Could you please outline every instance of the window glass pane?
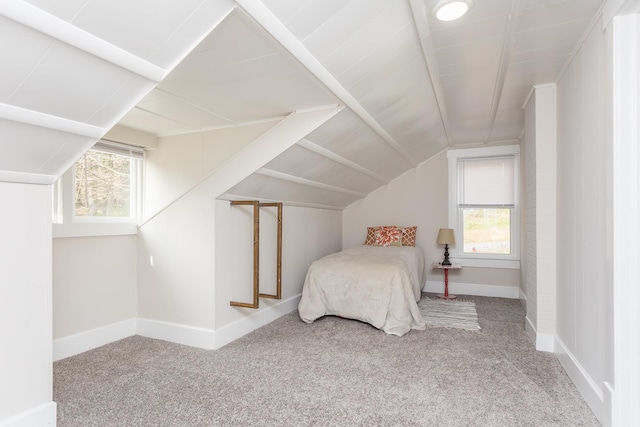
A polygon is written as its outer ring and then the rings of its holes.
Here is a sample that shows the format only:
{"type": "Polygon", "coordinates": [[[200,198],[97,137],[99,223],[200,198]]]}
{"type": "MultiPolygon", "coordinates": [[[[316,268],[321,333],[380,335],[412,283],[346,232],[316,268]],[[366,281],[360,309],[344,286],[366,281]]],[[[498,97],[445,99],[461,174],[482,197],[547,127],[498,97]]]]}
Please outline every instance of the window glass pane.
{"type": "Polygon", "coordinates": [[[135,160],[128,156],[104,152],[91,149],[75,163],[75,215],[86,217],[130,217],[134,216],[131,210],[131,163],[135,160]]]}
{"type": "Polygon", "coordinates": [[[498,254],[511,254],[511,208],[490,209],[482,208],[462,208],[463,225],[463,249],[464,253],[498,254]]]}
{"type": "Polygon", "coordinates": [[[458,204],[463,205],[514,205],[514,156],[508,157],[465,159],[460,159],[458,166],[458,179],[459,187],[458,204]]]}

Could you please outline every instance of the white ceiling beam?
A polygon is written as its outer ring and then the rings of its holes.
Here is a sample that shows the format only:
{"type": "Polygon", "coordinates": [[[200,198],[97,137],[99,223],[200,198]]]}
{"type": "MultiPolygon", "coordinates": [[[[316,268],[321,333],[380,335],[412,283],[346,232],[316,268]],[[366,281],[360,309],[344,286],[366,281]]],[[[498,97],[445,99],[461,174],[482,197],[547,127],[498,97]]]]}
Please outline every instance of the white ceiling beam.
{"type": "Polygon", "coordinates": [[[384,184],[388,184],[390,181],[384,177],[360,165],[337,154],[306,139],[302,139],[296,144],[308,150],[333,161],[370,177],[384,184]]]}
{"type": "Polygon", "coordinates": [[[424,0],[410,0],[410,6],[413,19],[419,38],[420,43],[428,74],[437,104],[441,122],[447,141],[447,146],[452,146],[452,140],[450,132],[450,127],[448,115],[448,110],[446,106],[445,98],[439,76],[439,70],[434,47],[427,18],[424,0]]]}
{"type": "Polygon", "coordinates": [[[261,1],[251,0],[235,0],[239,6],[282,46],[323,84],[345,105],[351,109],[358,116],[391,147],[394,151],[412,167],[416,167],[417,163],[412,157],[368,112],[308,50],[261,1]]]}
{"type": "Polygon", "coordinates": [[[16,0],[1,0],[0,5],[0,15],[71,46],[154,82],[160,82],[169,72],[149,62],[88,32],[81,29],[24,1],[16,0]]]}
{"type": "Polygon", "coordinates": [[[54,175],[41,174],[33,173],[29,173],[9,171],[4,171],[0,170],[0,182],[26,183],[29,184],[39,184],[46,185],[53,184],[57,180],[58,176],[54,175]]]}
{"type": "Polygon", "coordinates": [[[16,122],[59,131],[71,134],[83,136],[98,139],[102,137],[107,131],[107,129],[100,127],[36,111],[26,109],[12,105],[0,103],[0,119],[4,119],[16,122]]]}
{"type": "MultiPolygon", "coordinates": [[[[342,211],[345,208],[341,206],[326,205],[324,204],[317,204],[301,202],[271,199],[259,198],[260,203],[281,203],[285,206],[299,207],[308,208],[321,209],[342,211]]],[[[230,193],[225,193],[218,198],[218,200],[226,200],[230,201],[237,200],[256,200],[256,198],[254,197],[235,195],[230,193]]]]}
{"type": "Polygon", "coordinates": [[[266,168],[261,168],[254,173],[256,174],[290,182],[306,186],[349,195],[360,198],[364,198],[366,194],[339,187],[334,186],[311,180],[292,175],[266,168]]]}
{"type": "Polygon", "coordinates": [[[278,156],[297,142],[339,113],[345,107],[334,105],[293,112],[257,138],[246,147],[184,192],[178,196],[160,210],[148,217],[140,226],[145,224],[173,204],[192,191],[206,191],[210,197],[217,198],[278,156]]]}
{"type": "Polygon", "coordinates": [[[516,41],[516,35],[525,7],[524,0],[513,0],[507,28],[502,48],[501,55],[492,98],[491,107],[487,124],[487,129],[484,140],[485,144],[491,142],[491,137],[505,82],[506,75],[509,67],[511,51],[516,41]]]}

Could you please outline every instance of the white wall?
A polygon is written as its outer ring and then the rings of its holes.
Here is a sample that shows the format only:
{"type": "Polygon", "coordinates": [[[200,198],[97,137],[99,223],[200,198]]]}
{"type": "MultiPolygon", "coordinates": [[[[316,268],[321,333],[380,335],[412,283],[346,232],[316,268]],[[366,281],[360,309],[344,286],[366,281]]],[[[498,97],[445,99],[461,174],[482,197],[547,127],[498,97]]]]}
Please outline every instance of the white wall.
{"type": "Polygon", "coordinates": [[[607,66],[611,53],[606,34],[602,29],[602,23],[597,23],[557,84],[558,105],[557,196],[557,257],[557,343],[561,361],[591,407],[601,420],[605,420],[607,398],[604,383],[612,378],[612,277],[607,272],[607,230],[611,228],[609,223],[607,198],[608,190],[607,170],[611,169],[607,146],[610,142],[608,124],[611,111],[607,66]]]}
{"type": "Polygon", "coordinates": [[[2,205],[0,212],[0,336],[2,340],[0,352],[0,425],[56,425],[56,409],[52,397],[52,345],[51,234],[51,185],[16,184],[0,182],[0,198],[2,205]]]}
{"type": "Polygon", "coordinates": [[[608,274],[613,275],[613,340],[614,358],[608,365],[614,367],[613,384],[607,383],[607,389],[611,392],[612,426],[640,425],[640,368],[640,287],[640,269],[639,265],[640,253],[637,243],[640,239],[640,227],[638,223],[640,216],[640,175],[637,168],[640,162],[640,55],[640,1],[635,0],[635,14],[614,17],[613,22],[607,20],[613,54],[611,63],[612,85],[611,98],[613,106],[611,141],[607,156],[611,158],[611,169],[607,171],[609,195],[607,202],[612,208],[609,213],[612,219],[608,242],[609,268],[608,274]]]}
{"type": "Polygon", "coordinates": [[[136,264],[135,235],[121,236],[73,238],[61,238],[53,239],[53,336],[54,340],[137,317],[136,264]]]}
{"type": "MultiPolygon", "coordinates": [[[[437,235],[440,228],[446,228],[448,223],[448,180],[446,151],[437,155],[363,199],[351,205],[343,211],[343,248],[364,244],[366,227],[381,225],[418,226],[416,244],[425,252],[426,266],[443,259],[444,248],[436,244],[437,235]]],[[[449,276],[451,293],[460,292],[488,295],[517,297],[519,293],[520,279],[520,269],[505,269],[464,267],[460,270],[452,270],[449,276]]],[[[429,286],[441,286],[443,280],[442,271],[427,269],[426,279],[429,286]]]]}
{"type": "Polygon", "coordinates": [[[145,218],[153,215],[183,194],[230,158],[245,148],[258,137],[274,126],[278,122],[270,122],[246,126],[160,138],[157,149],[147,151],[145,162],[145,218]]]}
{"type": "MultiPolygon", "coordinates": [[[[262,310],[280,304],[278,300],[260,299],[260,310],[234,307],[229,306],[229,301],[252,302],[252,293],[253,253],[252,249],[253,235],[253,208],[248,206],[237,206],[231,207],[229,201],[217,200],[216,205],[216,330],[244,320],[262,310]]],[[[308,267],[315,260],[327,254],[339,251],[341,247],[341,211],[297,207],[284,205],[283,210],[282,231],[282,301],[291,300],[291,304],[296,308],[308,267]]],[[[262,208],[260,216],[260,292],[274,294],[276,289],[275,277],[276,227],[275,208],[262,208]]]]}
{"type": "Polygon", "coordinates": [[[554,352],[556,324],[556,189],[557,182],[556,175],[556,108],[557,98],[555,84],[534,86],[531,96],[525,106],[525,118],[526,122],[524,140],[525,162],[524,170],[525,188],[525,226],[524,230],[525,250],[523,261],[525,273],[527,304],[526,328],[529,335],[535,343],[538,350],[554,352]]]}
{"type": "MultiPolygon", "coordinates": [[[[273,126],[261,125],[241,127],[171,138],[161,138],[157,148],[148,158],[147,192],[155,188],[156,195],[149,194],[149,200],[156,200],[158,210],[138,230],[138,303],[139,315],[137,330],[138,334],[206,348],[216,348],[295,308],[298,304],[291,300],[279,302],[277,310],[260,310],[260,315],[237,327],[227,327],[226,323],[241,320],[234,314],[217,313],[218,308],[228,309],[228,300],[217,302],[218,277],[225,278],[216,274],[217,267],[226,267],[219,260],[229,248],[223,245],[221,254],[216,251],[217,232],[225,233],[227,225],[216,221],[216,198],[295,143],[337,113],[342,107],[335,107],[292,113],[273,126]],[[162,189],[172,181],[178,183],[167,191],[162,189]],[[223,326],[215,323],[219,314],[223,326]]],[[[291,250],[312,253],[294,241],[291,250]]],[[[311,229],[332,235],[320,226],[311,222],[311,229]]],[[[339,238],[330,246],[339,248],[339,238]]],[[[335,235],[341,234],[338,226],[335,235]]]]}
{"type": "Polygon", "coordinates": [[[524,250],[522,254],[521,267],[524,276],[526,299],[526,327],[531,339],[535,342],[537,325],[537,257],[536,222],[536,141],[535,110],[536,94],[533,90],[525,106],[525,131],[523,141],[523,158],[524,166],[523,170],[524,186],[524,218],[522,230],[524,250]]]}
{"type": "Polygon", "coordinates": [[[137,314],[136,265],[136,235],[130,235],[72,238],[53,238],[53,360],[59,360],[134,334],[137,314]]]}

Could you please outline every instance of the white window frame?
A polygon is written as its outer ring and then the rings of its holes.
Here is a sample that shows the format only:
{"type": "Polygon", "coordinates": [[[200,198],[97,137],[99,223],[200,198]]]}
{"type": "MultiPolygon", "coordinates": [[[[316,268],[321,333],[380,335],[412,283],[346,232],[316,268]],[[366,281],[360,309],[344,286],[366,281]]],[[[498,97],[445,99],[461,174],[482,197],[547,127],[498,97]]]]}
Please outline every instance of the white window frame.
{"type": "Polygon", "coordinates": [[[520,145],[506,145],[490,147],[449,150],[447,154],[448,160],[448,227],[454,229],[457,244],[449,249],[451,261],[465,266],[495,268],[520,269],[520,231],[521,227],[520,208],[520,145]],[[474,159],[500,157],[515,156],[514,165],[514,204],[511,221],[511,254],[507,255],[493,254],[467,254],[462,251],[463,244],[460,240],[462,236],[462,217],[458,202],[458,161],[462,159],[474,159]]]}
{"type": "MultiPolygon", "coordinates": [[[[110,148],[114,150],[104,150],[118,154],[133,152],[142,155],[143,159],[141,163],[134,162],[131,179],[132,198],[131,209],[134,215],[126,218],[108,217],[81,217],[75,215],[75,203],[74,199],[75,191],[75,162],[58,180],[54,185],[53,192],[53,238],[119,235],[133,235],[137,234],[138,223],[142,220],[144,150],[141,148],[104,140],[97,142],[104,148],[110,148]]],[[[95,144],[92,148],[96,148],[95,144]]]]}

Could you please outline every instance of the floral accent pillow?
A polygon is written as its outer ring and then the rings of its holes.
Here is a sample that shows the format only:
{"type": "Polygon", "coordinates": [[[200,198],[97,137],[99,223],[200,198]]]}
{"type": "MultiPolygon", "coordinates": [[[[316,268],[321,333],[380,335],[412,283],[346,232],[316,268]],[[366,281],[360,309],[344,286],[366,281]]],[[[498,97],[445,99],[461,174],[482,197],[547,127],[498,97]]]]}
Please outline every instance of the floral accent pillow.
{"type": "Polygon", "coordinates": [[[417,229],[417,226],[411,226],[409,227],[404,227],[403,230],[402,242],[402,246],[415,246],[415,242],[417,229]]]}
{"type": "Polygon", "coordinates": [[[375,231],[375,245],[382,246],[402,246],[402,227],[392,226],[378,226],[375,231]]]}
{"type": "Polygon", "coordinates": [[[364,245],[375,245],[375,232],[377,227],[367,227],[367,234],[364,245]]]}

